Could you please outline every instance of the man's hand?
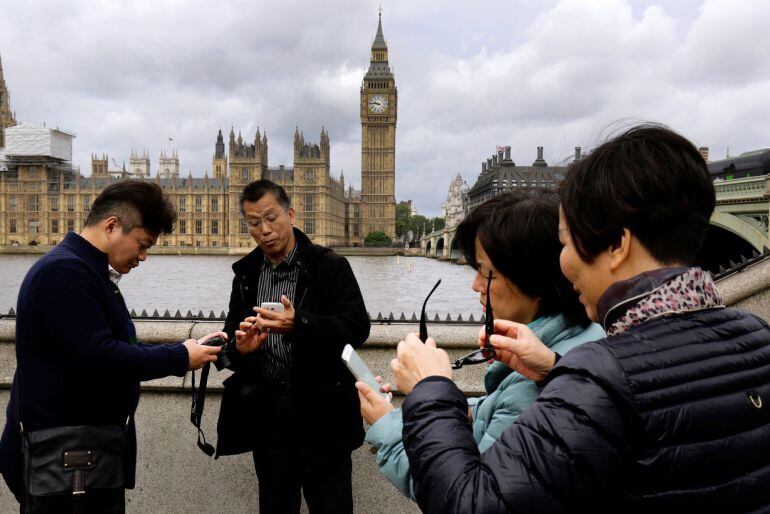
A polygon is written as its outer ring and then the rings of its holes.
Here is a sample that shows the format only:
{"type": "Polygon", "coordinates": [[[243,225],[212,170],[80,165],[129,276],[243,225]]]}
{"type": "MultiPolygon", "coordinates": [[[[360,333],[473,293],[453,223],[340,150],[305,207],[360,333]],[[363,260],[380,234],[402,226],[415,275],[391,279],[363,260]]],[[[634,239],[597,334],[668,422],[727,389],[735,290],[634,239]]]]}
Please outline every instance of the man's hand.
{"type": "MultiPolygon", "coordinates": [[[[496,352],[495,359],[500,361],[527,378],[537,381],[543,379],[555,364],[555,353],[542,343],[526,325],[505,320],[495,319],[494,324],[495,334],[491,336],[490,341],[496,352]]],[[[479,345],[484,346],[486,339],[486,335],[482,327],[479,334],[479,345]]]]}
{"type": "Polygon", "coordinates": [[[248,317],[239,324],[239,329],[235,331],[236,349],[240,354],[247,354],[258,350],[267,339],[269,334],[266,332],[261,332],[257,323],[258,316],[248,317]]]}
{"type": "Polygon", "coordinates": [[[204,345],[205,342],[214,337],[219,336],[226,340],[228,335],[223,332],[217,332],[207,335],[200,339],[191,339],[187,340],[183,343],[188,352],[189,362],[189,370],[196,370],[201,368],[207,363],[216,361],[217,357],[216,354],[221,351],[221,347],[204,345]]]}
{"type": "Polygon", "coordinates": [[[397,349],[397,358],[391,361],[391,367],[398,390],[408,395],[417,383],[429,376],[442,376],[452,379],[451,365],[448,354],[444,351],[436,348],[436,343],[431,337],[423,344],[416,333],[409,333],[405,341],[399,343],[397,349]]]}
{"type": "Polygon", "coordinates": [[[277,312],[255,307],[252,309],[257,313],[256,320],[256,324],[262,332],[273,333],[290,333],[294,326],[295,310],[289,299],[283,294],[280,299],[285,309],[283,312],[277,312]]]}
{"type": "MultiPolygon", "coordinates": [[[[360,410],[362,416],[371,426],[382,417],[394,409],[392,403],[380,395],[364,382],[358,381],[355,385],[357,389],[360,402],[360,410]]],[[[392,395],[389,394],[392,400],[392,395]]]]}

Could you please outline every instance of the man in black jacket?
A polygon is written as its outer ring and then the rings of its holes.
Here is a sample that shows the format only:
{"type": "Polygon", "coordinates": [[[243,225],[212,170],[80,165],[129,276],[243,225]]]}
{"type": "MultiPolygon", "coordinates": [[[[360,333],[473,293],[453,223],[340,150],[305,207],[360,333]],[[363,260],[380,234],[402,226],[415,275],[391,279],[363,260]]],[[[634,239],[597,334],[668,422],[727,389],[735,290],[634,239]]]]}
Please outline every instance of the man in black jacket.
{"type": "MultiPolygon", "coordinates": [[[[137,343],[135,328],[117,284],[122,274],[128,273],[146,259],[148,249],[155,244],[159,234],[171,232],[176,213],[159,186],[150,182],[127,180],[108,186],[93,203],[82,233],[67,233],[63,241],[34,264],[24,279],[18,297],[15,340],[17,364],[0,447],[0,471],[12,492],[23,502],[20,420],[26,432],[63,426],[108,425],[126,427],[123,476],[125,488],[133,488],[135,483],[136,439],[133,417],[139,398],[140,382],[170,375],[183,376],[188,369],[197,369],[215,360],[219,349],[199,344],[194,338],[181,343],[162,345],[137,343]]],[[[94,507],[86,489],[86,507],[94,507]]],[[[221,332],[201,338],[201,342],[221,332]]]]}
{"type": "Polygon", "coordinates": [[[539,399],[480,456],[466,419],[467,401],[453,383],[447,354],[410,335],[392,364],[399,390],[410,392],[403,406],[405,448],[410,461],[417,499],[423,511],[436,513],[505,512],[741,513],[770,511],[770,329],[764,321],[746,312],[726,308],[709,274],[691,265],[705,236],[715,201],[712,181],[702,157],[688,140],[659,126],[640,126],[614,138],[571,166],[561,186],[560,239],[563,245],[561,269],[577,290],[590,318],[603,324],[608,338],[579,347],[562,358],[550,351],[523,325],[497,319],[492,340],[497,358],[521,373],[544,384],[539,399]]]}
{"type": "Polygon", "coordinates": [[[370,323],[358,285],[347,260],[328,249],[312,243],[305,234],[293,227],[294,211],[283,188],[268,180],[259,180],[246,186],[240,198],[241,209],[250,232],[259,247],[233,265],[234,276],[228,314],[224,330],[231,341],[227,349],[235,374],[227,379],[219,417],[217,455],[229,455],[252,451],[259,484],[260,513],[299,512],[301,488],[311,513],[352,513],[351,452],[362,444],[364,434],[354,380],[340,358],[345,343],[359,348],[369,335],[370,323]],[[283,304],[283,312],[260,308],[266,302],[283,304]]]}

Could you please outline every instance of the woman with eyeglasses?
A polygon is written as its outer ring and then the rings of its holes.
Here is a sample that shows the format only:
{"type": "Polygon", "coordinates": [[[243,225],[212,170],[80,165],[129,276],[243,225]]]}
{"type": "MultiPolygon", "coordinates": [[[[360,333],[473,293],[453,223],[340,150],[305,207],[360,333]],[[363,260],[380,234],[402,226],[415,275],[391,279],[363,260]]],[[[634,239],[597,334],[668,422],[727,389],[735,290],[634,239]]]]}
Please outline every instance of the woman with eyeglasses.
{"type": "MultiPolygon", "coordinates": [[[[476,207],[457,228],[456,236],[467,262],[477,271],[472,287],[479,295],[484,313],[495,318],[525,324],[553,351],[562,355],[577,345],[603,338],[605,332],[597,325],[591,323],[570,284],[562,274],[559,267],[560,246],[558,236],[558,194],[542,189],[525,189],[499,195],[476,207]]],[[[468,417],[473,427],[473,436],[480,451],[484,452],[538,395],[538,386],[501,362],[494,362],[488,368],[483,381],[487,396],[469,399],[468,417]]],[[[365,440],[377,449],[377,463],[381,471],[402,493],[413,498],[409,464],[403,445],[401,411],[360,381],[357,385],[362,415],[371,425],[365,440]]],[[[385,384],[383,390],[388,391],[390,386],[385,384]]]]}

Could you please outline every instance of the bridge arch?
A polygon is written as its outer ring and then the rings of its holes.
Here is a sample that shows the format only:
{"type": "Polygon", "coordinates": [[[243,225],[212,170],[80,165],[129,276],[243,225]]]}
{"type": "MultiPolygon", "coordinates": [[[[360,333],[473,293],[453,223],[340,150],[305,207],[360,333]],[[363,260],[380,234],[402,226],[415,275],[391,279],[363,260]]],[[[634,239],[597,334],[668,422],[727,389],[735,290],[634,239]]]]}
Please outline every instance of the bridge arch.
{"type": "Polygon", "coordinates": [[[431,239],[428,239],[426,244],[425,253],[426,256],[430,256],[431,255],[431,251],[432,243],[431,239]]]}
{"type": "Polygon", "coordinates": [[[435,256],[436,258],[440,258],[443,257],[443,254],[445,242],[443,237],[440,237],[437,241],[436,245],[435,256]]]}
{"type": "Polygon", "coordinates": [[[742,218],[733,214],[722,211],[718,208],[711,217],[710,224],[728,231],[734,234],[748,243],[758,252],[762,252],[768,245],[767,235],[763,233],[760,229],[742,218]]]}
{"type": "Polygon", "coordinates": [[[449,258],[452,260],[457,260],[459,259],[464,255],[460,248],[459,240],[454,233],[450,240],[449,249],[450,247],[449,258]]]}

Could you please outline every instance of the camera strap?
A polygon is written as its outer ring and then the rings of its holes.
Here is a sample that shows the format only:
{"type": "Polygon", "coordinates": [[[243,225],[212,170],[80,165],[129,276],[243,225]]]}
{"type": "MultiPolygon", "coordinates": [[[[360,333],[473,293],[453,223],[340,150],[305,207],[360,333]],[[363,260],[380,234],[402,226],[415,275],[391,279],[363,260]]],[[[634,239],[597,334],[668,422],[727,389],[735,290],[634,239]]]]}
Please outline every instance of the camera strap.
{"type": "Polygon", "coordinates": [[[213,456],[215,452],[214,446],[207,442],[204,434],[201,428],[201,423],[205,402],[208,376],[210,371],[211,363],[206,363],[201,370],[200,383],[196,390],[195,375],[195,371],[191,372],[192,399],[191,408],[191,422],[196,427],[198,436],[197,445],[206,455],[213,456]]]}

